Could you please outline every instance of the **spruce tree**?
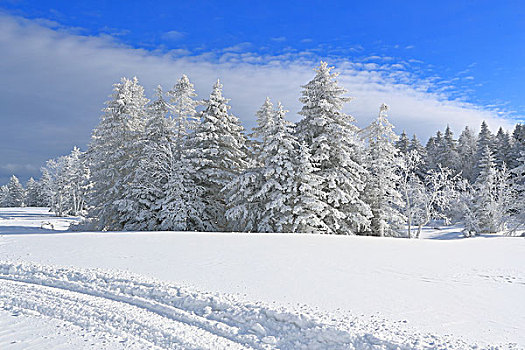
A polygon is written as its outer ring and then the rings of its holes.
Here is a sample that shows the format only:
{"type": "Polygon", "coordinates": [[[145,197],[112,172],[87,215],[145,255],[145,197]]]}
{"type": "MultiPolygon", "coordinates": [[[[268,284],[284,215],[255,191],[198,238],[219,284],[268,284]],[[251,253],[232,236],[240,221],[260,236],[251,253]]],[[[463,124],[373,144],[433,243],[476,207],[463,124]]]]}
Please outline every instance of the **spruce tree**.
{"type": "Polygon", "coordinates": [[[365,189],[365,198],[371,209],[372,213],[370,232],[371,235],[385,236],[398,236],[403,224],[405,220],[403,215],[400,211],[403,205],[401,194],[398,191],[400,180],[401,159],[398,150],[395,146],[398,137],[393,131],[393,125],[388,121],[387,116],[388,105],[382,104],[380,110],[378,118],[374,121],[364,131],[368,145],[366,162],[369,174],[365,189]]]}
{"type": "Polygon", "coordinates": [[[448,124],[444,134],[443,141],[443,148],[440,159],[439,163],[444,167],[446,167],[452,170],[455,175],[460,171],[460,157],[457,148],[457,140],[454,139],[453,134],[448,124]]]}
{"type": "Polygon", "coordinates": [[[205,207],[202,219],[208,230],[218,230],[226,228],[225,216],[226,204],[222,190],[230,181],[247,167],[248,151],[246,145],[246,139],[243,132],[244,130],[237,117],[229,113],[228,100],[222,96],[222,84],[217,81],[210,96],[205,105],[205,110],[200,113],[201,121],[193,133],[188,136],[188,160],[195,172],[193,182],[204,189],[201,197],[205,207]]]}
{"type": "Polygon", "coordinates": [[[396,148],[398,149],[400,153],[404,155],[408,153],[409,152],[410,144],[410,140],[409,140],[405,131],[404,129],[399,137],[399,138],[395,143],[396,148]]]}
{"type": "Polygon", "coordinates": [[[162,191],[168,180],[171,158],[175,156],[176,148],[174,131],[167,117],[170,107],[164,98],[162,87],[158,86],[156,92],[156,100],[147,107],[147,120],[144,133],[139,141],[141,146],[135,156],[138,160],[138,165],[133,174],[133,179],[128,186],[129,195],[136,199],[136,208],[123,229],[130,230],[158,230],[160,223],[158,217],[159,207],[158,203],[166,194],[162,191]]]}
{"type": "Polygon", "coordinates": [[[137,212],[137,202],[135,198],[129,196],[128,187],[137,166],[136,151],[142,146],[136,140],[142,140],[145,122],[145,107],[148,101],[144,94],[144,88],[138,84],[137,78],[129,79],[123,78],[120,83],[115,84],[112,99],[108,101],[99,125],[94,129],[88,151],[88,156],[93,186],[91,191],[89,216],[92,221],[94,229],[103,230],[122,230],[124,226],[137,212]]]}
{"type": "Polygon", "coordinates": [[[415,133],[410,142],[408,149],[408,153],[416,153],[416,156],[411,157],[417,159],[417,164],[414,165],[414,171],[419,178],[423,179],[428,170],[426,166],[426,161],[427,155],[425,147],[421,143],[415,133]]]}
{"type": "Polygon", "coordinates": [[[24,189],[15,175],[12,175],[7,185],[8,193],[5,202],[5,207],[19,207],[24,206],[25,193],[24,189]]]}
{"type": "Polygon", "coordinates": [[[171,119],[173,123],[174,138],[176,154],[180,157],[186,136],[190,130],[194,130],[198,122],[198,118],[196,109],[201,103],[201,101],[195,100],[196,95],[194,87],[187,76],[183,74],[171,90],[166,93],[170,98],[171,105],[168,105],[171,111],[171,119]]]}
{"type": "Polygon", "coordinates": [[[370,208],[362,199],[362,193],[366,176],[366,171],[363,165],[363,146],[357,135],[358,129],[354,124],[354,118],[342,112],[343,103],[347,102],[351,99],[343,96],[347,91],[337,84],[337,74],[330,71],[334,68],[328,66],[326,62],[322,62],[316,70],[316,75],[310,82],[303,86],[302,96],[299,101],[304,104],[299,114],[305,117],[297,124],[297,136],[300,143],[305,143],[310,151],[310,157],[315,174],[321,181],[319,185],[322,200],[326,205],[324,211],[318,213],[329,233],[336,234],[355,234],[369,229],[370,208]]]}
{"type": "Polygon", "coordinates": [[[261,143],[265,141],[266,136],[268,135],[268,131],[272,126],[275,111],[274,110],[273,105],[269,97],[266,97],[265,101],[258,111],[256,113],[257,121],[257,125],[252,130],[252,134],[248,135],[252,138],[251,141],[254,155],[256,158],[260,151],[261,143]]]}
{"type": "Polygon", "coordinates": [[[488,147],[493,155],[495,149],[494,140],[494,136],[489,129],[485,121],[483,121],[481,125],[481,129],[479,134],[477,138],[476,153],[476,165],[474,174],[475,178],[479,175],[481,171],[482,159],[484,156],[485,149],[488,147]]]}
{"type": "Polygon", "coordinates": [[[7,185],[3,185],[1,186],[0,187],[0,207],[6,207],[7,205],[7,203],[6,203],[9,191],[7,185]]]}
{"type": "Polygon", "coordinates": [[[512,154],[511,139],[510,135],[506,132],[500,126],[494,140],[495,146],[495,155],[494,153],[496,165],[498,169],[502,169],[504,163],[506,167],[512,166],[512,154]]]}
{"type": "Polygon", "coordinates": [[[26,183],[26,195],[25,200],[26,206],[31,207],[36,207],[40,206],[38,201],[39,197],[39,190],[38,183],[32,178],[34,177],[30,177],[30,178],[26,183]]]}
{"type": "Polygon", "coordinates": [[[509,174],[504,164],[502,170],[497,170],[495,164],[495,159],[492,151],[487,144],[483,150],[478,166],[480,173],[474,185],[475,192],[474,197],[474,212],[477,219],[480,232],[493,233],[501,231],[505,228],[505,224],[508,216],[510,202],[512,198],[512,194],[509,184],[509,174]]]}
{"type": "Polygon", "coordinates": [[[472,183],[475,181],[476,157],[476,151],[477,147],[476,142],[476,136],[467,125],[460,135],[458,142],[458,150],[460,161],[459,172],[462,176],[465,179],[472,183]]]}

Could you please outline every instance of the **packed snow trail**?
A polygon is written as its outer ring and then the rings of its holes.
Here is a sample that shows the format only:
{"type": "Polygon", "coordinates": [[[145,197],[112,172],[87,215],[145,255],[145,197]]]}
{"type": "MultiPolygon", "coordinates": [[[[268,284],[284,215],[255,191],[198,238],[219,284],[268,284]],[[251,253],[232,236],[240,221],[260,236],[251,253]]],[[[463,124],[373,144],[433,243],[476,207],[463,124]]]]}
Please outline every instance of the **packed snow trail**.
{"type": "Polygon", "coordinates": [[[55,267],[26,263],[7,262],[0,262],[0,309],[37,312],[42,315],[69,322],[88,330],[117,336],[129,342],[131,348],[210,349],[360,349],[469,348],[464,342],[432,337],[406,337],[406,333],[397,339],[381,339],[363,331],[362,325],[347,320],[334,322],[334,318],[319,317],[311,313],[294,313],[285,309],[273,309],[263,304],[253,304],[238,302],[234,297],[196,292],[169,284],[126,273],[110,273],[99,270],[55,267]]]}

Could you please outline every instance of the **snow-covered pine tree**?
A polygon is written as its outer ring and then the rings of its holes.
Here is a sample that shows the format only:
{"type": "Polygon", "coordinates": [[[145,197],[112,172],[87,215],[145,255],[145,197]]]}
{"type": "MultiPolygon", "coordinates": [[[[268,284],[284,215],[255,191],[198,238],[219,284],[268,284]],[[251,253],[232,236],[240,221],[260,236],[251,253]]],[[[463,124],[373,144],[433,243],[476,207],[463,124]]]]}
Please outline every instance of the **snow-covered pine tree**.
{"type": "Polygon", "coordinates": [[[494,140],[495,144],[495,152],[494,156],[497,169],[502,169],[504,162],[507,169],[512,162],[511,160],[512,156],[511,138],[509,134],[500,127],[496,135],[494,140]]]}
{"type": "Polygon", "coordinates": [[[446,145],[444,137],[442,132],[438,130],[433,138],[429,139],[429,142],[427,145],[427,150],[428,160],[431,160],[428,164],[428,170],[437,170],[440,166],[445,167],[446,159],[445,161],[444,155],[446,151],[446,145]]]}
{"type": "Polygon", "coordinates": [[[261,187],[263,182],[262,171],[262,167],[257,164],[254,159],[241,174],[234,176],[230,182],[222,189],[227,203],[227,208],[225,215],[228,225],[228,229],[237,232],[258,232],[258,227],[259,219],[263,211],[262,206],[254,197],[261,187]]]}
{"type": "Polygon", "coordinates": [[[404,155],[408,153],[409,152],[410,144],[410,140],[409,140],[405,131],[404,129],[399,137],[399,138],[395,143],[396,148],[399,150],[400,154],[404,155]]]}
{"type": "Polygon", "coordinates": [[[82,215],[85,209],[86,198],[90,185],[90,174],[85,155],[79,148],[74,147],[71,153],[65,158],[65,162],[62,176],[64,177],[65,189],[67,191],[69,200],[68,207],[68,213],[72,215],[82,215]]]}
{"type": "Polygon", "coordinates": [[[219,230],[226,227],[225,216],[226,204],[222,190],[233,178],[246,169],[248,162],[248,151],[246,145],[246,138],[238,118],[228,112],[230,108],[227,99],[222,96],[222,84],[217,80],[210,96],[205,105],[205,110],[200,113],[201,122],[188,137],[188,154],[187,158],[194,172],[194,181],[197,186],[201,186],[203,190],[201,197],[205,207],[201,217],[205,226],[206,230],[219,230]]]}
{"type": "Polygon", "coordinates": [[[260,198],[255,198],[255,194],[259,192],[264,182],[263,172],[264,170],[264,160],[261,156],[261,152],[275,126],[275,112],[270,98],[266,97],[265,101],[261,107],[256,113],[257,121],[256,127],[252,128],[253,132],[249,135],[252,139],[248,141],[251,144],[252,156],[246,169],[240,174],[232,179],[223,189],[228,206],[225,214],[228,221],[228,226],[232,231],[251,232],[259,232],[258,224],[261,216],[264,210],[264,203],[261,203],[260,198]]]}
{"type": "Polygon", "coordinates": [[[333,67],[329,67],[326,62],[322,62],[316,70],[316,75],[310,82],[303,86],[302,96],[299,101],[304,104],[299,114],[305,117],[297,124],[297,138],[300,143],[305,143],[310,151],[312,164],[316,174],[321,182],[319,186],[322,201],[327,204],[325,211],[317,213],[331,234],[354,234],[368,230],[371,216],[370,208],[361,198],[366,176],[366,171],[363,165],[363,150],[362,143],[357,135],[358,129],[354,124],[354,118],[342,112],[343,104],[351,99],[343,96],[347,91],[337,84],[337,73],[331,73],[333,67]]]}
{"type": "Polygon", "coordinates": [[[25,191],[26,196],[24,201],[27,207],[36,207],[40,206],[39,199],[40,193],[39,186],[38,182],[33,179],[33,177],[29,177],[31,178],[26,182],[26,187],[25,185],[26,193],[25,191]]]}
{"type": "Polygon", "coordinates": [[[0,186],[0,207],[6,207],[6,201],[8,196],[9,190],[7,185],[4,185],[0,186]]]}
{"type": "Polygon", "coordinates": [[[176,151],[170,159],[167,182],[163,188],[163,192],[165,196],[158,201],[158,205],[160,209],[158,216],[161,230],[190,231],[202,231],[207,228],[201,217],[205,209],[204,203],[202,197],[204,190],[201,186],[197,186],[193,181],[195,174],[193,169],[189,161],[184,156],[185,150],[180,159],[176,151]]]}
{"type": "Polygon", "coordinates": [[[300,233],[328,233],[333,229],[326,225],[324,218],[319,216],[319,213],[329,213],[328,204],[324,202],[321,187],[322,179],[316,174],[310,159],[310,151],[305,143],[299,144],[299,150],[297,158],[295,181],[295,194],[293,197],[293,209],[294,221],[291,232],[300,233]]]}
{"type": "Polygon", "coordinates": [[[460,161],[459,169],[458,170],[464,179],[466,179],[472,183],[475,181],[476,155],[476,151],[477,147],[476,142],[476,136],[467,125],[460,135],[458,142],[458,150],[460,161]]]}
{"type": "Polygon", "coordinates": [[[199,121],[197,116],[196,109],[203,102],[194,99],[197,95],[195,92],[194,86],[186,75],[183,74],[171,90],[166,93],[170,98],[171,119],[173,123],[175,149],[178,156],[180,159],[184,142],[187,135],[190,130],[194,130],[199,121]]]}
{"type": "Polygon", "coordinates": [[[509,169],[513,169],[521,164],[518,160],[521,156],[521,152],[525,152],[525,126],[519,125],[521,124],[516,124],[513,131],[511,135],[511,147],[510,152],[509,169]]]}
{"type": "Polygon", "coordinates": [[[268,131],[272,126],[275,111],[272,103],[269,97],[266,97],[265,101],[261,107],[256,113],[257,121],[257,125],[251,130],[253,130],[252,134],[248,135],[253,139],[250,140],[253,149],[254,157],[256,157],[260,151],[261,143],[265,141],[265,137],[268,135],[268,131]]]}
{"type": "Polygon", "coordinates": [[[223,190],[228,206],[226,213],[229,228],[234,231],[253,232],[258,232],[258,224],[263,211],[262,204],[259,200],[254,197],[261,187],[264,182],[263,175],[263,160],[260,155],[263,146],[267,141],[270,131],[273,130],[275,114],[272,101],[267,96],[261,108],[256,112],[257,122],[248,141],[252,155],[247,169],[237,176],[232,179],[223,190]]]}
{"type": "Polygon", "coordinates": [[[51,206],[52,190],[52,179],[50,173],[45,167],[41,167],[41,172],[42,174],[38,182],[39,192],[39,196],[38,201],[40,204],[40,206],[46,207],[51,206]]]}
{"type": "Polygon", "coordinates": [[[435,170],[439,165],[438,152],[439,154],[439,147],[436,141],[436,137],[432,136],[428,139],[428,140],[425,146],[425,151],[426,155],[425,160],[425,167],[427,171],[431,170],[435,170]]]}
{"type": "Polygon", "coordinates": [[[496,169],[493,153],[489,145],[485,145],[478,166],[480,173],[474,185],[475,190],[473,207],[475,216],[478,221],[479,232],[494,233],[502,231],[505,227],[509,209],[509,201],[512,197],[509,184],[509,175],[505,165],[501,172],[496,169]]]}
{"type": "Polygon", "coordinates": [[[512,169],[511,171],[514,176],[512,182],[513,188],[516,194],[516,199],[512,207],[516,214],[514,221],[518,224],[514,225],[513,234],[518,229],[525,226],[525,200],[522,198],[525,198],[525,150],[523,150],[520,157],[517,158],[516,162],[517,166],[512,169]]]}
{"type": "Polygon", "coordinates": [[[144,89],[139,84],[137,78],[129,79],[123,78],[120,83],[115,84],[112,99],[108,102],[99,125],[94,129],[88,151],[89,164],[93,186],[91,191],[89,216],[95,230],[122,230],[125,223],[136,215],[136,200],[125,196],[127,188],[137,164],[136,152],[138,147],[137,140],[141,140],[145,122],[145,107],[148,101],[144,94],[144,89]]]}
{"type": "Polygon", "coordinates": [[[439,163],[444,167],[451,169],[456,175],[459,171],[460,165],[460,158],[459,154],[457,150],[457,140],[455,140],[453,136],[453,132],[451,130],[448,124],[443,137],[443,149],[440,155],[439,163]]]}
{"type": "MultiPolygon", "coordinates": [[[[299,188],[302,183],[298,183],[298,172],[302,171],[298,163],[300,155],[300,147],[294,135],[293,125],[285,120],[286,112],[281,104],[279,103],[272,119],[266,123],[267,128],[259,157],[259,162],[262,166],[263,183],[259,190],[254,196],[257,202],[261,203],[262,211],[259,219],[258,232],[290,232],[294,230],[296,216],[294,212],[295,200],[300,196],[299,188]]],[[[308,224],[303,217],[303,224],[297,224],[296,229],[316,226],[312,223],[308,224]]],[[[296,212],[305,212],[306,207],[301,210],[297,207],[296,212]]]]}
{"type": "Polygon", "coordinates": [[[136,199],[135,215],[131,216],[124,226],[124,230],[158,230],[160,223],[158,216],[160,208],[158,202],[165,196],[164,189],[168,181],[171,162],[176,152],[176,137],[171,124],[167,116],[171,107],[164,99],[162,87],[158,86],[156,92],[156,100],[146,107],[147,119],[144,132],[140,140],[135,141],[142,147],[136,147],[137,151],[135,155],[138,164],[126,191],[129,196],[136,199]]]}
{"type": "Polygon", "coordinates": [[[262,212],[259,219],[258,228],[258,232],[290,232],[293,224],[293,204],[295,173],[294,160],[298,146],[297,142],[293,134],[293,125],[284,119],[286,112],[280,102],[272,119],[267,120],[267,129],[261,149],[259,157],[259,162],[262,166],[263,183],[255,197],[262,207],[262,212]]]}
{"type": "Polygon", "coordinates": [[[368,177],[365,188],[364,197],[371,209],[372,215],[370,229],[370,234],[380,236],[399,236],[403,225],[405,221],[405,217],[400,210],[403,206],[402,196],[398,190],[399,186],[402,161],[398,149],[394,146],[399,137],[393,131],[393,125],[387,120],[387,114],[388,106],[382,103],[378,118],[371,123],[363,132],[367,142],[367,153],[366,162],[368,170],[368,177]]]}
{"type": "Polygon", "coordinates": [[[414,170],[417,175],[421,178],[422,180],[427,172],[426,161],[427,156],[425,147],[421,143],[415,133],[411,140],[408,149],[408,153],[412,152],[417,154],[417,163],[414,170]]]}
{"type": "Polygon", "coordinates": [[[485,121],[483,121],[481,125],[481,130],[477,137],[476,154],[475,172],[474,176],[476,177],[480,174],[481,170],[480,166],[482,165],[481,159],[483,158],[486,147],[488,146],[493,155],[495,149],[494,136],[489,129],[485,121]]]}
{"type": "Polygon", "coordinates": [[[67,156],[62,156],[55,159],[51,159],[46,162],[45,169],[50,176],[50,180],[48,189],[49,193],[51,210],[53,210],[56,216],[62,217],[68,214],[71,200],[69,189],[68,176],[66,169],[67,163],[67,156]]]}
{"type": "Polygon", "coordinates": [[[508,165],[510,169],[512,169],[520,165],[518,158],[520,158],[522,152],[525,152],[525,125],[516,124],[515,128],[512,134],[511,141],[511,147],[509,164],[508,165]]]}
{"type": "Polygon", "coordinates": [[[12,175],[7,185],[8,193],[5,202],[5,207],[19,207],[24,206],[25,191],[23,187],[20,183],[18,178],[14,175],[12,175]]]}

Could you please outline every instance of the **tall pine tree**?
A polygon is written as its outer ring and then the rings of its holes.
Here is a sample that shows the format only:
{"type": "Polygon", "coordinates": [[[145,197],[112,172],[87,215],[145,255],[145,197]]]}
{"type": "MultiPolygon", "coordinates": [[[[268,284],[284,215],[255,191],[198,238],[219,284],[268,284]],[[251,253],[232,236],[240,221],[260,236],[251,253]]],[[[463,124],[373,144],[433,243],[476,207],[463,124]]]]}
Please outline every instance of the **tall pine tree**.
{"type": "Polygon", "coordinates": [[[336,234],[353,234],[364,231],[369,228],[371,213],[369,207],[361,198],[365,183],[366,171],[363,165],[363,149],[362,144],[357,135],[358,129],[354,124],[354,118],[342,112],[343,103],[347,102],[351,99],[343,96],[347,91],[337,84],[337,74],[330,71],[334,68],[328,66],[326,62],[322,62],[316,70],[316,75],[310,82],[303,86],[302,96],[299,101],[303,103],[300,113],[304,118],[298,123],[297,130],[298,141],[306,144],[310,151],[310,158],[316,175],[321,181],[319,185],[322,200],[326,205],[323,211],[318,213],[329,233],[336,234]]]}
{"type": "Polygon", "coordinates": [[[380,110],[378,118],[368,127],[363,131],[368,145],[367,160],[368,172],[369,174],[365,189],[365,198],[371,209],[372,213],[370,232],[371,235],[385,236],[398,236],[404,223],[405,219],[400,209],[403,205],[402,197],[398,190],[400,179],[401,158],[398,149],[394,146],[399,137],[393,132],[393,125],[388,121],[387,116],[388,105],[382,104],[380,110]]]}
{"type": "Polygon", "coordinates": [[[124,226],[137,212],[137,200],[129,195],[128,188],[137,165],[138,160],[136,154],[141,145],[137,144],[137,140],[142,140],[146,118],[145,107],[149,100],[144,95],[144,89],[139,84],[137,78],[129,79],[123,78],[120,83],[115,84],[112,99],[108,102],[99,125],[94,129],[88,151],[88,156],[93,186],[91,191],[89,216],[93,224],[93,229],[104,230],[122,230],[124,226]]]}
{"type": "Polygon", "coordinates": [[[237,117],[229,113],[228,100],[222,96],[222,84],[217,81],[210,96],[205,105],[205,110],[200,113],[201,121],[194,132],[188,137],[188,160],[195,172],[194,184],[203,188],[202,201],[205,206],[202,218],[208,230],[220,230],[226,227],[225,215],[226,205],[222,189],[227,184],[236,176],[247,167],[248,151],[246,145],[246,139],[244,135],[244,130],[237,117]]]}

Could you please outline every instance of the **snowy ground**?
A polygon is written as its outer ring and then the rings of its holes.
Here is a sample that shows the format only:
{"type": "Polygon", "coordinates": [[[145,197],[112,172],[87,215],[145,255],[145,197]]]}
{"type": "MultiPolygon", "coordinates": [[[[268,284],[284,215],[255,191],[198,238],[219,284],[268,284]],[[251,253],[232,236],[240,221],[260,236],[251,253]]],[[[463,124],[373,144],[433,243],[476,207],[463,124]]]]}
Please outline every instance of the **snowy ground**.
{"type": "Polygon", "coordinates": [[[481,347],[525,348],[525,239],[487,236],[463,240],[458,228],[425,231],[421,240],[303,235],[206,233],[60,233],[72,219],[51,218],[45,209],[18,209],[2,208],[0,215],[0,349],[51,348],[212,348],[354,348],[358,349],[435,348],[466,349],[477,345],[481,347]],[[54,230],[48,225],[41,228],[43,222],[52,222],[54,230]]]}

